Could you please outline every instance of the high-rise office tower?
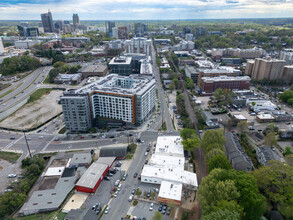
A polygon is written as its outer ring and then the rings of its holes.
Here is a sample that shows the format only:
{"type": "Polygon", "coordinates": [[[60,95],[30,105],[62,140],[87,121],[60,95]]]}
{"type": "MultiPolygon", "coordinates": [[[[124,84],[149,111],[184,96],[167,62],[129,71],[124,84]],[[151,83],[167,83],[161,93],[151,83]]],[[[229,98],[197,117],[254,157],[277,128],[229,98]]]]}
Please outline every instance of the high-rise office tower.
{"type": "Polygon", "coordinates": [[[148,31],[148,26],[144,24],[140,23],[135,23],[134,26],[134,31],[136,36],[139,37],[143,37],[145,32],[148,31]]]}
{"type": "Polygon", "coordinates": [[[73,23],[74,27],[75,27],[80,24],[80,20],[78,14],[73,14],[73,23]]]}
{"type": "Polygon", "coordinates": [[[53,23],[52,14],[49,10],[48,13],[41,14],[42,24],[43,24],[44,32],[50,33],[54,32],[54,27],[53,23]]]}
{"type": "Polygon", "coordinates": [[[106,32],[106,33],[111,36],[113,35],[113,30],[112,30],[115,26],[115,22],[107,21],[105,22],[106,32]]]}
{"type": "Polygon", "coordinates": [[[19,25],[17,25],[19,33],[20,36],[23,37],[35,37],[39,36],[39,31],[37,27],[30,27],[19,25]]]}

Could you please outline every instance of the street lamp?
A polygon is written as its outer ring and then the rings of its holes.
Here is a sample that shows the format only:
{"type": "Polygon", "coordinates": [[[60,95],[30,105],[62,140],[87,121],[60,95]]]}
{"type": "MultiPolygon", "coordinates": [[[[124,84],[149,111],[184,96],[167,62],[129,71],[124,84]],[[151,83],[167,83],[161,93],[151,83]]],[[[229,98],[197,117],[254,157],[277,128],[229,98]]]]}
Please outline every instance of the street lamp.
{"type": "Polygon", "coordinates": [[[32,157],[29,146],[27,140],[25,133],[26,132],[23,132],[26,143],[29,154],[30,158],[32,158],[32,157]]]}

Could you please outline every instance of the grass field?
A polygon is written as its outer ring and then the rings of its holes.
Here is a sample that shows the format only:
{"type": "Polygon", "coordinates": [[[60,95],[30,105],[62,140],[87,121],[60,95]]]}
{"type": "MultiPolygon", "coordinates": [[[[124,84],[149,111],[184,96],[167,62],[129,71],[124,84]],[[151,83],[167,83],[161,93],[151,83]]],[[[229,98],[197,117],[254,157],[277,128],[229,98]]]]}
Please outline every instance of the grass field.
{"type": "Polygon", "coordinates": [[[39,89],[34,92],[30,97],[28,101],[28,103],[34,102],[38,100],[39,99],[48,92],[52,91],[52,89],[46,88],[42,88],[44,89],[39,89]]]}
{"type": "Polygon", "coordinates": [[[0,152],[0,159],[6,160],[13,163],[14,162],[16,162],[21,155],[20,153],[7,152],[1,151],[0,152]]]}
{"type": "Polygon", "coordinates": [[[11,84],[9,83],[0,83],[0,90],[2,90],[9,87],[11,84]]]}

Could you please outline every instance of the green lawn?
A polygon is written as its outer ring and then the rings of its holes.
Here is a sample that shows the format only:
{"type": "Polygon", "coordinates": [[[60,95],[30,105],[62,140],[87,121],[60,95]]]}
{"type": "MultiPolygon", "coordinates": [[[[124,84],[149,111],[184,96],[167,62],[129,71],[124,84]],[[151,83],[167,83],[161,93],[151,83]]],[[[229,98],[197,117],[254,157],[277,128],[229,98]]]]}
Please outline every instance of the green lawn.
{"type": "Polygon", "coordinates": [[[55,212],[44,213],[31,215],[23,217],[20,217],[16,219],[23,220],[53,220],[51,219],[60,220],[64,220],[65,217],[67,213],[65,213],[58,211],[53,211],[55,212]]]}
{"type": "Polygon", "coordinates": [[[65,125],[59,132],[59,134],[65,134],[66,130],[66,129],[65,125]]]}
{"type": "Polygon", "coordinates": [[[45,79],[44,78],[43,84],[51,84],[49,81],[49,75],[48,73],[45,79]]]}
{"type": "Polygon", "coordinates": [[[44,89],[39,89],[34,92],[30,97],[28,101],[28,103],[34,102],[38,100],[39,99],[48,92],[52,91],[52,89],[46,88],[42,88],[44,89]]]}
{"type": "Polygon", "coordinates": [[[14,162],[16,162],[21,155],[20,153],[7,152],[1,151],[0,152],[0,159],[6,160],[13,163],[14,162]]]}

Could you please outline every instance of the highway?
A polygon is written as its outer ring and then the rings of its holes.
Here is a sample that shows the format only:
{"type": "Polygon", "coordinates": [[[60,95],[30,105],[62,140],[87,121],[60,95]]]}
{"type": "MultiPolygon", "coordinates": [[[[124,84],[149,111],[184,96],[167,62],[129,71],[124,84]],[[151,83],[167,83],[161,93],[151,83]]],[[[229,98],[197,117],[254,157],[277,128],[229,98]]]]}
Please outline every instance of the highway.
{"type": "Polygon", "coordinates": [[[9,109],[13,106],[25,99],[32,93],[36,90],[46,76],[53,67],[40,67],[32,73],[15,84],[11,87],[5,89],[5,91],[1,91],[0,95],[12,89],[14,89],[14,90],[2,98],[1,97],[2,102],[1,100],[0,112],[3,112],[9,109]]]}

